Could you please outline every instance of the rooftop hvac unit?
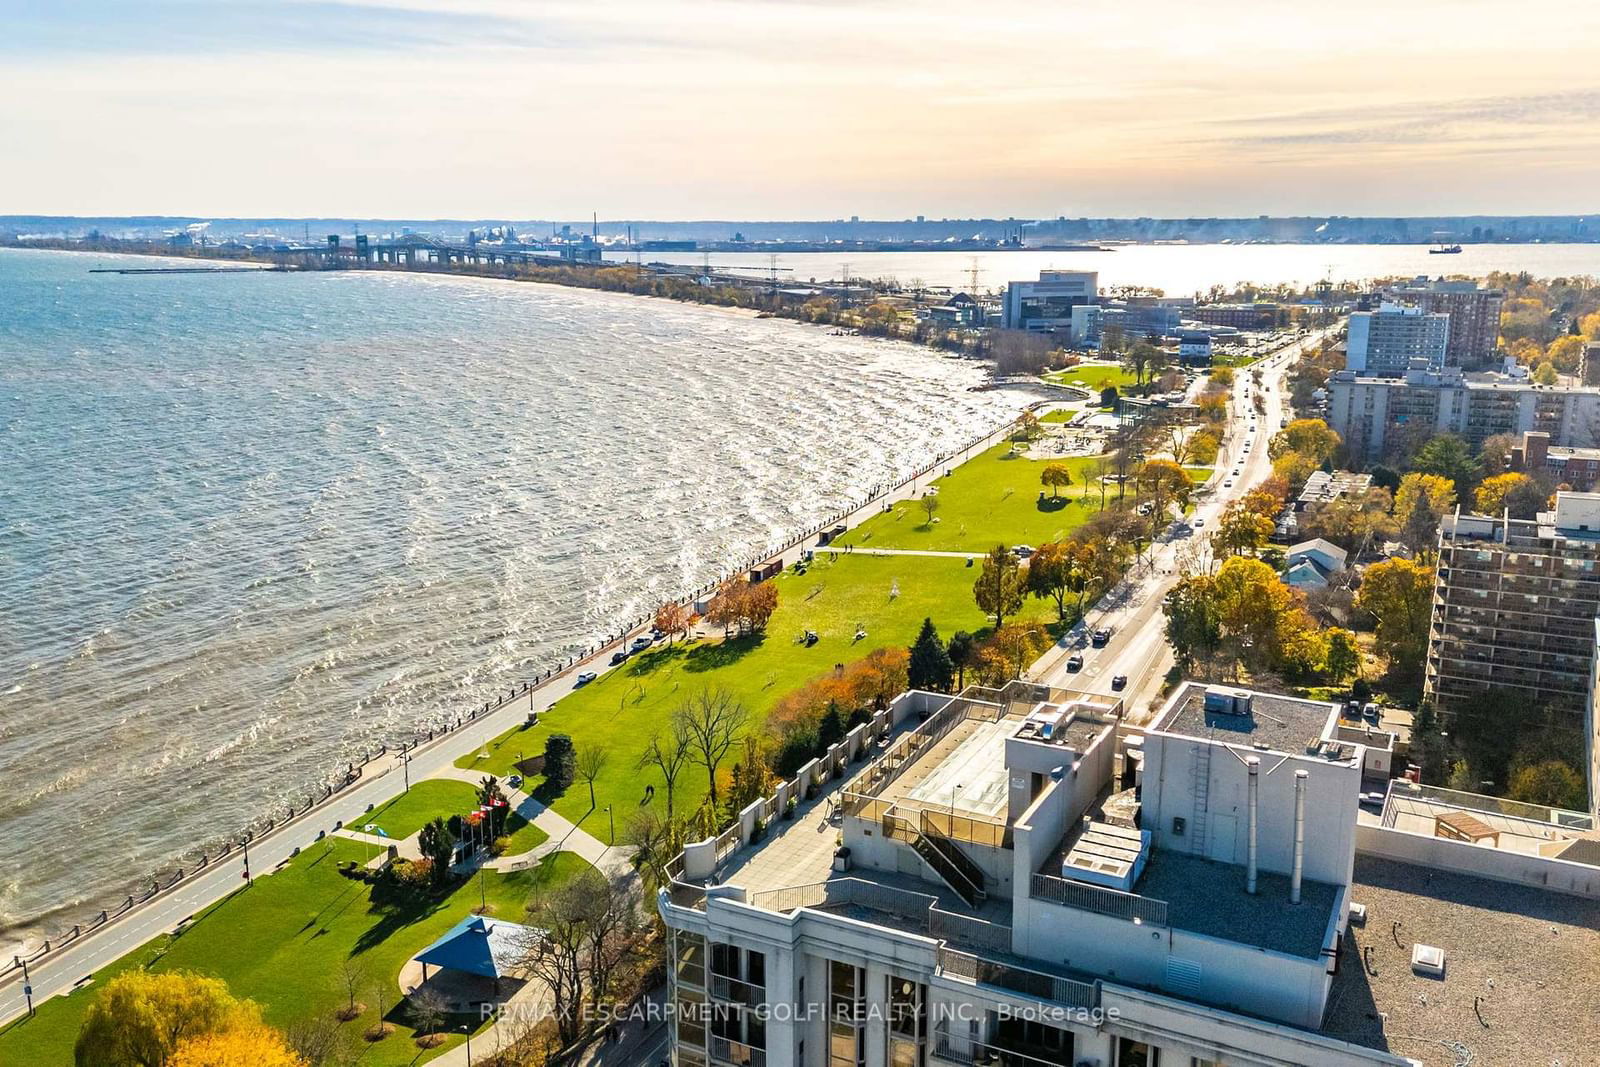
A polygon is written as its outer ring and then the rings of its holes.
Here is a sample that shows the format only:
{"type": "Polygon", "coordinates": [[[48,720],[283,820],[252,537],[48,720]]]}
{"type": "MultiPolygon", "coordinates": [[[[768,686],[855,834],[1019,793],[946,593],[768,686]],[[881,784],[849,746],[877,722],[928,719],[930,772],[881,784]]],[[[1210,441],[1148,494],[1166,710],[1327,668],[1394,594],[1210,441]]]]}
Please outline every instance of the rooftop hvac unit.
{"type": "Polygon", "coordinates": [[[1240,715],[1247,716],[1252,713],[1252,694],[1248,691],[1222,686],[1210,686],[1205,689],[1203,710],[1208,713],[1240,715]]]}
{"type": "Polygon", "coordinates": [[[1367,905],[1360,903],[1351,903],[1348,910],[1349,920],[1352,925],[1359,926],[1365,926],[1367,919],[1367,905]]]}
{"type": "Polygon", "coordinates": [[[1443,978],[1445,970],[1445,955],[1443,950],[1438,947],[1418,943],[1413,946],[1412,959],[1412,968],[1415,973],[1431,977],[1443,978]]]}

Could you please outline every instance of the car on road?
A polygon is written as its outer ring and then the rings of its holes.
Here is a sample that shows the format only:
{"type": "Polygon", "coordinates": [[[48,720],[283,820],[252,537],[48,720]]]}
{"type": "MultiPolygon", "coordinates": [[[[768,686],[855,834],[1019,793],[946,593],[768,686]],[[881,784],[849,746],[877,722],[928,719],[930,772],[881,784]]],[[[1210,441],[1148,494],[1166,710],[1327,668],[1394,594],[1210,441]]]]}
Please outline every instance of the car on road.
{"type": "Polygon", "coordinates": [[[1197,529],[1204,526],[1205,522],[1204,518],[1194,518],[1192,525],[1197,529]]]}
{"type": "Polygon", "coordinates": [[[1092,646],[1097,648],[1105,646],[1109,641],[1112,635],[1112,630],[1109,628],[1100,628],[1092,632],[1091,639],[1092,646]]]}
{"type": "Polygon", "coordinates": [[[521,775],[513,774],[508,777],[506,781],[508,786],[514,789],[520,788],[523,783],[523,779],[521,775]]]}
{"type": "Polygon", "coordinates": [[[573,688],[581,687],[594,681],[597,677],[597,672],[589,671],[578,674],[573,688]]]}
{"type": "Polygon", "coordinates": [[[637,652],[649,648],[653,644],[652,639],[648,636],[642,635],[634,639],[630,647],[633,651],[637,652]]]}
{"type": "Polygon", "coordinates": [[[1111,684],[1113,691],[1121,691],[1127,686],[1127,675],[1119,674],[1112,677],[1111,684]]]}
{"type": "Polygon", "coordinates": [[[1232,488],[1234,484],[1233,480],[1231,478],[1224,481],[1224,488],[1232,488]]]}
{"type": "Polygon", "coordinates": [[[1067,669],[1071,672],[1076,672],[1081,670],[1084,665],[1084,660],[1081,654],[1074,654],[1067,660],[1067,669]]]}
{"type": "Polygon", "coordinates": [[[1012,549],[1013,553],[1020,559],[1027,559],[1034,553],[1034,549],[1030,546],[1025,544],[1019,544],[1012,549]]]}
{"type": "Polygon", "coordinates": [[[619,650],[613,654],[609,661],[611,666],[616,666],[621,664],[629,658],[629,652],[625,650],[619,650]]]}

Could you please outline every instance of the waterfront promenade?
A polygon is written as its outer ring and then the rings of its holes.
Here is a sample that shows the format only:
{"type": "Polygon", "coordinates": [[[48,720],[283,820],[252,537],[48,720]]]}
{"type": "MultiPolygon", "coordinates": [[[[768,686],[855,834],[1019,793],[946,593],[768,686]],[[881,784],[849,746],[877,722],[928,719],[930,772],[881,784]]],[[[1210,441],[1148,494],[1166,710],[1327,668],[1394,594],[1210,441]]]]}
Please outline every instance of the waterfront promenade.
{"type": "MultiPolygon", "coordinates": [[[[634,627],[490,709],[402,752],[392,751],[365,766],[357,779],[308,811],[252,839],[247,852],[252,876],[265,876],[302,850],[347,826],[360,826],[366,813],[403,792],[407,784],[431,778],[460,778],[455,760],[472,753],[534,713],[543,715],[571,691],[579,672],[604,672],[610,652],[649,625],[634,627]]],[[[189,920],[214,903],[244,888],[245,850],[235,849],[110,920],[28,958],[26,969],[13,967],[0,977],[0,1027],[27,1013],[24,985],[31,986],[35,1006],[47,998],[72,991],[102,968],[189,920]]],[[[863,501],[820,527],[842,524],[853,527],[901,501],[917,497],[947,469],[1004,440],[1011,428],[1009,421],[961,448],[940,456],[903,482],[873,487],[863,501]]],[[[781,549],[764,553],[733,571],[738,574],[752,564],[779,562],[789,566],[817,544],[819,530],[814,528],[781,549]]],[[[569,838],[565,827],[556,827],[579,855],[601,857],[609,850],[578,827],[572,829],[584,838],[569,838]]],[[[615,863],[604,863],[614,873],[615,863]]]]}

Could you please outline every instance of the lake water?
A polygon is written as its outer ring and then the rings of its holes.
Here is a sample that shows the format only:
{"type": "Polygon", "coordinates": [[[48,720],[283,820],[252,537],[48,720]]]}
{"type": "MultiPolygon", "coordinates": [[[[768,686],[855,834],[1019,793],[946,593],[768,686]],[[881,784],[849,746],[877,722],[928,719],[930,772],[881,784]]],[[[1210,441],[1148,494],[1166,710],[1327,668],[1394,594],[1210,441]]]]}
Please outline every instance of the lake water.
{"type": "Polygon", "coordinates": [[[193,842],[229,832],[366,747],[468,709],[746,557],[1013,414],[1018,397],[968,390],[983,377],[975,365],[907,345],[830,336],[824,329],[664,301],[516,283],[376,273],[91,276],[95,265],[155,266],[152,261],[67,253],[0,251],[0,834],[0,929],[120,895],[193,842]]]}
{"type": "MultiPolygon", "coordinates": [[[[1102,286],[1134,284],[1158,287],[1170,296],[1189,296],[1218,284],[1231,287],[1239,283],[1313,285],[1322,278],[1351,282],[1385,277],[1448,274],[1483,275],[1493,271],[1527,271],[1537,276],[1600,275],[1600,244],[1466,245],[1458,255],[1430,255],[1427,245],[1129,245],[1102,252],[993,251],[985,252],[788,253],[779,255],[780,281],[830,280],[846,276],[871,279],[893,278],[905,285],[919,279],[927,285],[968,288],[976,264],[980,289],[1002,289],[1007,281],[1036,279],[1042,269],[1095,270],[1102,286]]],[[[766,278],[771,257],[757,253],[711,253],[712,266],[742,268],[766,278]]],[[[700,266],[706,258],[700,253],[642,253],[643,259],[700,266]]]]}

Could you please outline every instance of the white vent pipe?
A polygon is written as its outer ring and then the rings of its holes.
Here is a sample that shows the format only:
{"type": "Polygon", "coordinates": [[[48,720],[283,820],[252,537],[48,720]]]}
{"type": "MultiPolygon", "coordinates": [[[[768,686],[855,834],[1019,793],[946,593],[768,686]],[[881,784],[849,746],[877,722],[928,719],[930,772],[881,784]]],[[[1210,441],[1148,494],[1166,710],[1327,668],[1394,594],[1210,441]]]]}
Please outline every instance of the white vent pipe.
{"type": "Polygon", "coordinates": [[[1304,861],[1305,813],[1305,795],[1308,778],[1308,771],[1300,769],[1295,771],[1295,824],[1292,873],[1291,877],[1290,900],[1291,904],[1300,904],[1304,861]]]}
{"type": "Polygon", "coordinates": [[[1258,800],[1260,757],[1252,756],[1246,760],[1248,771],[1248,845],[1247,892],[1253,895],[1257,893],[1257,872],[1258,800]]]}

